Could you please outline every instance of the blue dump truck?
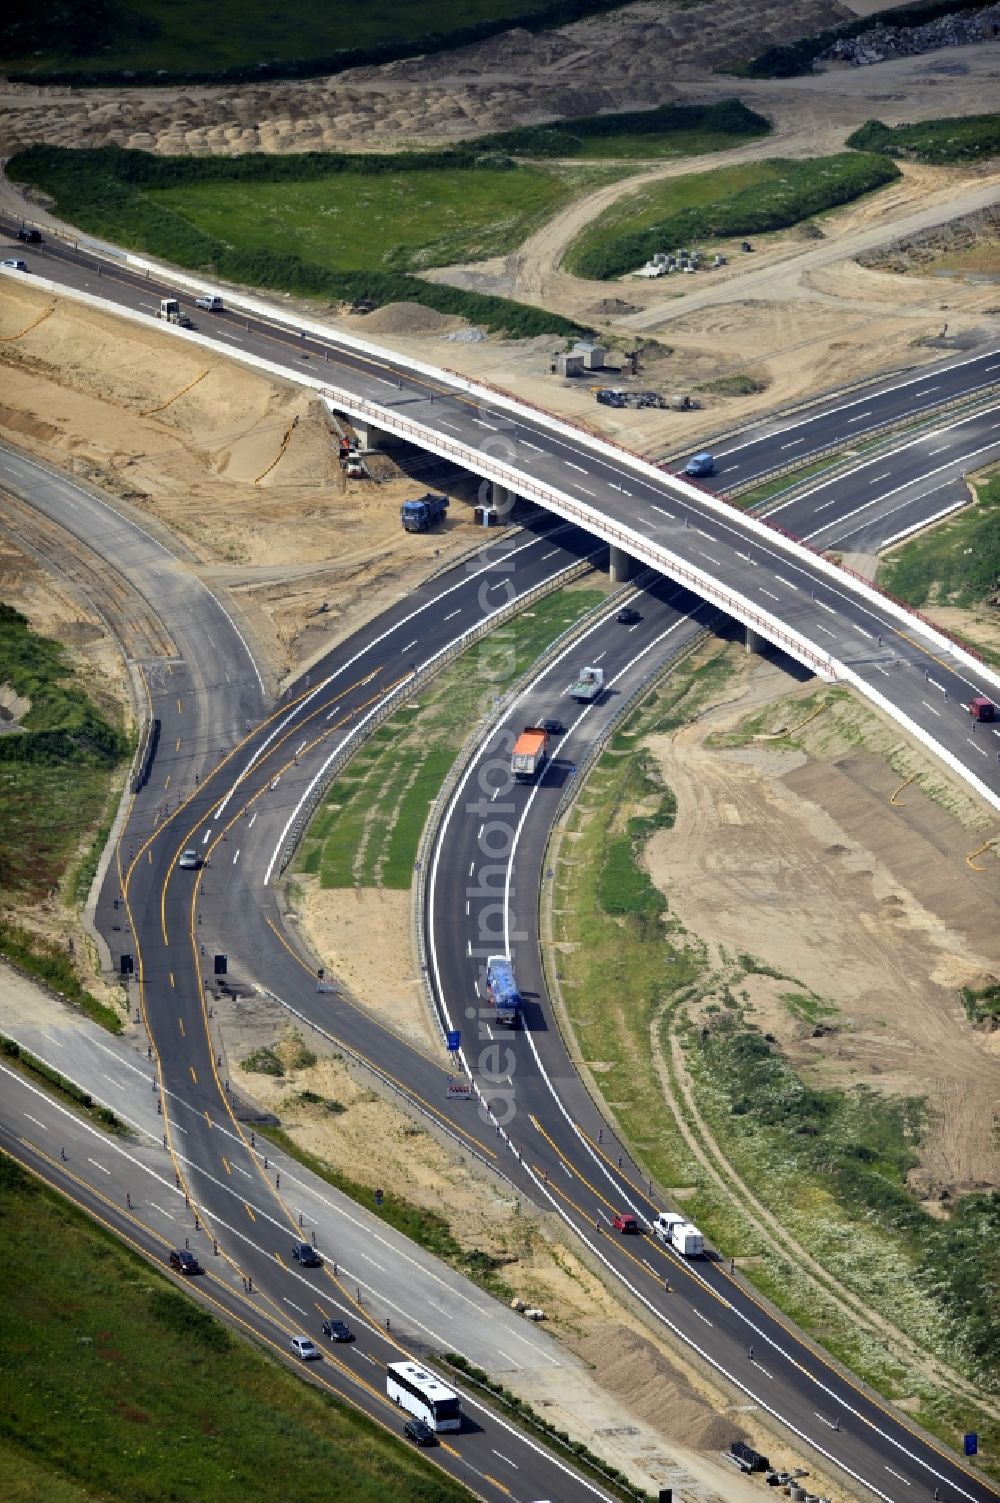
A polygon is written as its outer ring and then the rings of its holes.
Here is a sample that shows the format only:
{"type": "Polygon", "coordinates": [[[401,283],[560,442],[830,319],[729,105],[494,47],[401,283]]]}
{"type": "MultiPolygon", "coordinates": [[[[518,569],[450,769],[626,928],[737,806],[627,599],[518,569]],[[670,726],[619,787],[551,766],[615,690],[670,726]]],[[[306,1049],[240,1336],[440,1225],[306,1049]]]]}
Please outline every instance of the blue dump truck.
{"type": "Polygon", "coordinates": [[[427,492],[423,497],[404,502],[401,507],[401,520],[404,530],[411,532],[425,532],[444,520],[450,502],[446,496],[427,492]]]}
{"type": "Polygon", "coordinates": [[[712,475],[714,471],[714,458],[712,454],[707,452],[702,452],[693,456],[684,467],[683,475],[696,477],[712,475]]]}
{"type": "Polygon", "coordinates": [[[495,1013],[494,1023],[516,1027],[521,1020],[522,1001],[515,981],[512,963],[508,955],[497,955],[488,958],[486,973],[487,1000],[493,1005],[495,1013]]]}

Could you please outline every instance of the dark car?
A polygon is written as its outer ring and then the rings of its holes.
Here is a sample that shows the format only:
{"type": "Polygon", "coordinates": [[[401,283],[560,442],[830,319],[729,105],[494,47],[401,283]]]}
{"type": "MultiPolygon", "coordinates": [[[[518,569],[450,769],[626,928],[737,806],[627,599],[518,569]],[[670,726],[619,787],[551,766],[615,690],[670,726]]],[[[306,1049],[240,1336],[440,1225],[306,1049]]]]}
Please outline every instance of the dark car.
{"type": "Polygon", "coordinates": [[[633,625],[639,623],[642,619],[640,612],[632,606],[626,606],[619,610],[616,617],[617,622],[621,624],[633,625]]]}
{"type": "Polygon", "coordinates": [[[539,729],[543,730],[552,735],[560,735],[564,733],[565,727],[561,720],[554,718],[540,718],[537,723],[539,729]]]}
{"type": "Polygon", "coordinates": [[[408,1421],[404,1427],[404,1435],[419,1446],[430,1446],[437,1443],[435,1431],[421,1419],[415,1418],[408,1421]]]}
{"type": "Polygon", "coordinates": [[[619,1213],[614,1218],[613,1225],[615,1230],[625,1234],[638,1234],[640,1230],[639,1223],[634,1215],[627,1213],[619,1213]]]}
{"type": "Polygon", "coordinates": [[[304,1267],[321,1267],[323,1261],[320,1255],[309,1242],[296,1242],[291,1249],[294,1260],[304,1267]]]}
{"type": "Polygon", "coordinates": [[[35,244],[41,243],[42,239],[41,232],[37,229],[25,227],[20,227],[17,233],[17,237],[19,241],[35,244]]]}
{"type": "Polygon", "coordinates": [[[338,1319],[325,1319],[322,1323],[323,1334],[334,1342],[351,1342],[356,1338],[346,1323],[338,1319]]]}
{"type": "Polygon", "coordinates": [[[169,1254],[169,1266],[174,1270],[186,1276],[202,1274],[204,1270],[196,1258],[190,1251],[182,1249],[174,1249],[169,1254]]]}

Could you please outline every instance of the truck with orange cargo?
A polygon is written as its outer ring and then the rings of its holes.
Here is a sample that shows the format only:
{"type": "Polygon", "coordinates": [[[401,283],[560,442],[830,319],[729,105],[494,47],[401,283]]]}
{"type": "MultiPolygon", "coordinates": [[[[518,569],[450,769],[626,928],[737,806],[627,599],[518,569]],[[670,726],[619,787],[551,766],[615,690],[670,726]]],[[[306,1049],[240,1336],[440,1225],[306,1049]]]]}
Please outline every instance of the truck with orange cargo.
{"type": "Polygon", "coordinates": [[[543,728],[535,726],[526,726],[515,743],[512,753],[511,770],[516,781],[522,782],[533,781],[541,771],[548,757],[549,745],[549,732],[543,728]]]}

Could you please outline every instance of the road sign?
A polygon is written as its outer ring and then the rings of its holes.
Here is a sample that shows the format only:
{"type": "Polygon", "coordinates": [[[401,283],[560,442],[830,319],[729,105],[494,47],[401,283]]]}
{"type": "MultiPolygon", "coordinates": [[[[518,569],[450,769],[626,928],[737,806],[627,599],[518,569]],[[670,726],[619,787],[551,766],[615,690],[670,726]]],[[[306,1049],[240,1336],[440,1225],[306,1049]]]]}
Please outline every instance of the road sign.
{"type": "Polygon", "coordinates": [[[964,1452],[966,1456],[972,1456],[977,1454],[978,1450],[978,1435],[974,1432],[965,1433],[964,1440],[964,1452]]]}
{"type": "Polygon", "coordinates": [[[448,1077],[446,1094],[449,1099],[458,1100],[471,1100],[473,1095],[472,1083],[470,1080],[453,1077],[448,1077]]]}
{"type": "Polygon", "coordinates": [[[451,1030],[446,1033],[447,1047],[450,1052],[457,1052],[461,1046],[461,1030],[451,1030]]]}

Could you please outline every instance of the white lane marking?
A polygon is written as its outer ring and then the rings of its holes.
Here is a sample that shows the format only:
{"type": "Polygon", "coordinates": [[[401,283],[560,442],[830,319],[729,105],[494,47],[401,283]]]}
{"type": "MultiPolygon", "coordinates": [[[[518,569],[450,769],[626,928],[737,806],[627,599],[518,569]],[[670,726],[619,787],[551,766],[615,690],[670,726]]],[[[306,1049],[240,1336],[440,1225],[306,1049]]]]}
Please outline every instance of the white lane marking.
{"type": "Polygon", "coordinates": [[[252,1180],[254,1176],[237,1164],[233,1163],[232,1166],[235,1169],[245,1177],[252,1180]]]}
{"type": "Polygon", "coordinates": [[[370,1263],[381,1272],[386,1272],[385,1268],[374,1259],[367,1254],[359,1251],[358,1255],[366,1261],[370,1263]]]}
{"type": "Polygon", "coordinates": [[[300,1313],[305,1317],[308,1318],[307,1312],[301,1307],[287,1297],[283,1297],[283,1302],[300,1313]]]}
{"type": "Polygon", "coordinates": [[[718,473],[723,474],[729,473],[733,471],[739,467],[736,465],[726,467],[718,473]]]}
{"type": "Polygon", "coordinates": [[[523,446],[539,452],[545,452],[541,447],[523,438],[518,440],[523,446]]]}
{"type": "Polygon", "coordinates": [[[815,513],[818,513],[836,504],[837,497],[815,508],[815,513]]]}
{"type": "Polygon", "coordinates": [[[806,441],[804,437],[801,437],[780,446],[780,450],[784,450],[802,443],[806,441]]]}
{"type": "Polygon", "coordinates": [[[514,1462],[508,1457],[494,1448],[491,1448],[494,1455],[499,1459],[515,1469],[519,1469],[517,1463],[514,1462]]]}
{"type": "Polygon", "coordinates": [[[281,774],[279,773],[271,782],[269,786],[271,792],[277,787],[280,780],[281,774]]]}
{"type": "Polygon", "coordinates": [[[259,811],[255,811],[253,815],[250,818],[248,824],[248,828],[252,828],[252,827],[258,816],[259,811]]]}
{"type": "Polygon", "coordinates": [[[890,675],[889,671],[879,664],[874,664],[874,668],[885,676],[889,677],[890,675]]]}
{"type": "Polygon", "coordinates": [[[474,873],[474,862],[470,862],[469,874],[470,878],[474,873]]]}
{"type": "Polygon", "coordinates": [[[564,1160],[560,1159],[559,1162],[560,1166],[568,1178],[572,1179],[574,1177],[572,1172],[567,1165],[564,1160]]]}
{"type": "Polygon", "coordinates": [[[459,608],[445,616],[443,619],[444,621],[448,621],[452,619],[457,615],[461,614],[461,609],[459,608]]]}
{"type": "Polygon", "coordinates": [[[773,1381],[773,1375],[764,1367],[759,1363],[761,1362],[755,1360],[754,1365],[763,1375],[773,1381]]]}
{"type": "Polygon", "coordinates": [[[886,479],[891,478],[891,472],[884,472],[884,473],[869,480],[869,485],[874,485],[879,483],[886,479]]]}
{"type": "Polygon", "coordinates": [[[858,422],[871,415],[871,409],[868,409],[847,420],[848,424],[852,424],[858,422]]]}
{"type": "Polygon", "coordinates": [[[903,1482],[907,1485],[911,1485],[910,1481],[885,1463],[885,1470],[899,1480],[903,1482]]]}
{"type": "Polygon", "coordinates": [[[493,431],[497,431],[496,427],[497,426],[479,418],[473,418],[473,423],[493,431]]]}
{"type": "Polygon", "coordinates": [[[96,1161],[88,1157],[88,1161],[96,1168],[110,1177],[111,1171],[96,1161]]]}
{"type": "Polygon", "coordinates": [[[308,743],[308,737],[301,742],[294,755],[297,756],[296,757],[300,755],[303,750],[304,750],[308,743]]]}
{"type": "Polygon", "coordinates": [[[450,428],[456,431],[461,431],[458,425],[448,420],[438,416],[437,422],[442,425],[450,428]]]}
{"type": "Polygon", "coordinates": [[[207,829],[203,837],[202,843],[207,844],[212,832],[211,827],[207,829]]]}
{"type": "Polygon", "coordinates": [[[780,597],[772,592],[761,586],[759,588],[761,592],[773,599],[777,601],[780,597]]]}
{"type": "Polygon", "coordinates": [[[748,554],[743,553],[738,550],[734,550],[737,557],[751,565],[756,567],[756,561],[748,554]]]}
{"type": "Polygon", "coordinates": [[[693,1313],[705,1323],[711,1327],[713,1323],[701,1311],[693,1307],[693,1313]]]}
{"type": "Polygon", "coordinates": [[[922,391],[917,391],[912,394],[915,396],[923,396],[939,389],[939,384],[924,388],[922,391]]]}
{"type": "Polygon", "coordinates": [[[552,549],[547,553],[542,556],[542,561],[546,561],[550,558],[554,557],[558,553],[559,549],[552,549]]]}
{"type": "Polygon", "coordinates": [[[596,493],[579,483],[575,482],[574,485],[576,489],[589,496],[596,499],[596,493]]]}
{"type": "Polygon", "coordinates": [[[484,824],[482,822],[477,833],[477,841],[481,840],[484,828],[484,824]]]}
{"type": "Polygon", "coordinates": [[[704,558],[713,563],[718,569],[723,567],[717,559],[702,550],[698,550],[699,554],[704,558]]]}
{"type": "Polygon", "coordinates": [[[928,457],[941,453],[950,447],[950,444],[945,444],[929,451],[928,452],[928,457]]]}
{"type": "Polygon", "coordinates": [[[153,1203],[151,1208],[172,1221],[175,1219],[171,1214],[162,1207],[153,1203]]]}
{"type": "Polygon", "coordinates": [[[598,655],[593,658],[593,661],[595,665],[601,662],[607,655],[607,650],[598,655]]]}
{"type": "Polygon", "coordinates": [[[655,504],[651,504],[651,509],[658,512],[671,519],[674,519],[674,514],[663,507],[655,504]]]}
{"type": "Polygon", "coordinates": [[[27,1118],[43,1131],[47,1131],[48,1129],[46,1125],[30,1114],[25,1112],[24,1114],[27,1118]]]}
{"type": "Polygon", "coordinates": [[[399,650],[403,653],[406,653],[418,644],[418,639],[414,639],[399,650]]]}
{"type": "Polygon", "coordinates": [[[235,853],[232,860],[232,864],[235,865],[239,858],[241,851],[239,847],[235,853]]]}
{"type": "Polygon", "coordinates": [[[990,754],[987,749],[980,746],[972,737],[966,738],[969,744],[975,748],[981,755],[988,757],[990,754]]]}
{"type": "Polygon", "coordinates": [[[105,1078],[108,1082],[110,1084],[121,1091],[124,1091],[126,1088],[123,1084],[112,1077],[106,1074],[105,1078]]]}
{"type": "Polygon", "coordinates": [[[940,718],[941,712],[931,705],[926,701],[920,701],[924,706],[934,714],[940,718]]]}
{"type": "Polygon", "coordinates": [[[799,586],[788,580],[783,576],[776,574],[775,579],[786,585],[789,589],[798,590],[799,586]]]}
{"type": "Polygon", "coordinates": [[[835,634],[817,623],[815,629],[834,638],[835,634]]]}
{"type": "Polygon", "coordinates": [[[566,466],[572,468],[580,473],[589,474],[589,471],[585,468],[569,460],[565,460],[564,462],[566,466]]]}
{"type": "Polygon", "coordinates": [[[815,603],[822,608],[826,609],[830,614],[838,614],[837,609],[822,601],[817,599],[815,603]]]}

